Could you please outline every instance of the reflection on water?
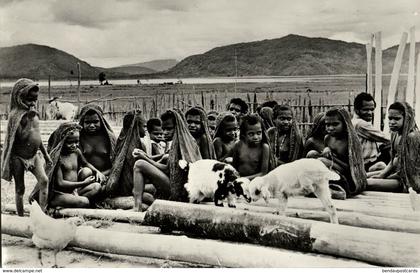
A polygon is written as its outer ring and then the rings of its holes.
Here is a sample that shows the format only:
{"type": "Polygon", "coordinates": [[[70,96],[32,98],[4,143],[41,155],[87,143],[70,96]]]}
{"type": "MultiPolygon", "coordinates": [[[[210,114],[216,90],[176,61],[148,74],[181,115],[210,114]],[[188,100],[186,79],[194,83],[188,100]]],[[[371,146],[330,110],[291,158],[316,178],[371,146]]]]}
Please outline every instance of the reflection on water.
{"type": "MultiPolygon", "coordinates": [[[[345,79],[366,77],[364,74],[357,74],[353,75],[331,75],[309,76],[273,76],[239,77],[220,77],[198,78],[176,78],[154,79],[140,79],[140,84],[157,84],[170,83],[175,84],[181,82],[184,84],[204,84],[227,83],[255,83],[262,82],[260,83],[281,82],[303,82],[307,81],[311,82],[336,80],[339,78],[345,79]]],[[[108,81],[112,84],[117,85],[137,85],[137,79],[109,79],[108,81]]],[[[77,81],[60,80],[62,81],[52,81],[51,86],[62,86],[77,85],[77,81]]],[[[87,80],[81,81],[81,85],[99,85],[98,80],[87,80]]],[[[0,81],[0,87],[12,87],[15,81],[0,81]]],[[[40,86],[48,86],[48,81],[44,80],[38,82],[40,86]]]]}

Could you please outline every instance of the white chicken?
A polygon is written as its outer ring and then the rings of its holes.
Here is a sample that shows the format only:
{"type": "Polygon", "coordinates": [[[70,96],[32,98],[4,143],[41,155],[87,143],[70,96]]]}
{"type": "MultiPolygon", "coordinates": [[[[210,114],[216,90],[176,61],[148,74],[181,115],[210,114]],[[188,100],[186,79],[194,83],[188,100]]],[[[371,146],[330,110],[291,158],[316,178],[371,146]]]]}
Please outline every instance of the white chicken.
{"type": "Polygon", "coordinates": [[[409,196],[412,209],[417,212],[420,212],[420,198],[416,191],[410,187],[408,190],[409,192],[409,196]]]}
{"type": "Polygon", "coordinates": [[[75,237],[77,225],[81,223],[81,219],[78,217],[74,217],[64,220],[58,219],[54,219],[44,214],[37,202],[33,201],[30,207],[30,227],[33,234],[32,241],[39,250],[38,254],[41,265],[43,266],[41,249],[52,249],[54,253],[54,267],[57,267],[57,253],[66,247],[75,237]]]}

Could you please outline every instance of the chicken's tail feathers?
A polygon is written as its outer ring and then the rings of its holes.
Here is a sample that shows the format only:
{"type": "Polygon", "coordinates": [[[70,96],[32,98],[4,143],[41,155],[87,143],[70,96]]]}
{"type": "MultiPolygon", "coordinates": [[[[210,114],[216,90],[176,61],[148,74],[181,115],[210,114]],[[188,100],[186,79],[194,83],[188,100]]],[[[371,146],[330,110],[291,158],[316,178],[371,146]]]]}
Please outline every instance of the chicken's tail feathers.
{"type": "Polygon", "coordinates": [[[189,163],[185,160],[181,159],[182,160],[179,160],[178,164],[181,169],[185,171],[188,171],[189,167],[189,163]]]}

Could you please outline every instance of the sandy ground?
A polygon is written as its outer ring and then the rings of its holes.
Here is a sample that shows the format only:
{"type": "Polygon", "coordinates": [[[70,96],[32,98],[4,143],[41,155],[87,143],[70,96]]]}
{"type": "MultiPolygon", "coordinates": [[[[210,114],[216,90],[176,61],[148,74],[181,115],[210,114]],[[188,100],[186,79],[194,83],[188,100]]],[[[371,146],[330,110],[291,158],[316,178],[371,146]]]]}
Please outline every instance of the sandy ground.
{"type": "MultiPolygon", "coordinates": [[[[95,268],[113,268],[117,267],[124,268],[131,268],[135,267],[150,268],[185,267],[205,267],[201,265],[166,260],[120,255],[115,255],[93,252],[77,248],[66,248],[57,255],[57,262],[59,267],[72,268],[82,267],[95,268]]],[[[38,251],[30,239],[6,235],[2,234],[2,266],[6,268],[28,268],[49,267],[53,266],[54,262],[53,252],[48,250],[43,250],[42,253],[43,266],[41,266],[38,256],[38,251]]]]}
{"type": "MultiPolygon", "coordinates": [[[[59,253],[57,257],[58,266],[67,268],[84,267],[101,268],[120,267],[124,268],[141,267],[150,268],[173,267],[208,267],[203,265],[187,263],[158,259],[99,253],[89,251],[76,248],[67,248],[59,253]]],[[[1,234],[2,266],[14,268],[41,267],[38,257],[38,251],[30,239],[1,234]]],[[[116,230],[125,232],[148,233],[159,233],[159,229],[155,227],[135,226],[127,224],[96,220],[97,221],[89,221],[83,224],[88,225],[109,230],[116,230]]],[[[14,184],[1,179],[1,200],[2,212],[5,204],[10,204],[14,203],[14,184]]],[[[25,180],[26,189],[24,199],[25,206],[28,204],[28,197],[36,183],[35,177],[29,173],[25,173],[25,180]]],[[[44,267],[51,267],[54,263],[53,252],[48,250],[42,250],[43,256],[44,267]]]]}

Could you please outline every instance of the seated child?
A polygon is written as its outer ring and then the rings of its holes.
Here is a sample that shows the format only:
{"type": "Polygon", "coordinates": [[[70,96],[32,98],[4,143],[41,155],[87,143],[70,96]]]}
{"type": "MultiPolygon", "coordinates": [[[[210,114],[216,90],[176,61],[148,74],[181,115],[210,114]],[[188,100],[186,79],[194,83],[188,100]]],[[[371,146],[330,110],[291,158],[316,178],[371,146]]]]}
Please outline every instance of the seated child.
{"type": "Polygon", "coordinates": [[[205,112],[202,108],[198,107],[191,107],[185,114],[185,116],[189,131],[196,141],[200,149],[201,157],[204,159],[215,159],[216,157],[213,144],[212,139],[209,132],[207,122],[207,116],[205,112]]]}
{"type": "Polygon", "coordinates": [[[325,123],[325,113],[321,112],[316,115],[314,119],[312,127],[307,136],[304,147],[304,156],[308,158],[316,158],[320,157],[325,147],[324,140],[326,134],[325,123]]]}
{"type": "Polygon", "coordinates": [[[232,157],[228,157],[228,155],[233,148],[237,140],[236,133],[238,129],[238,123],[234,115],[229,112],[225,112],[220,114],[217,120],[217,125],[214,138],[213,143],[215,149],[216,155],[217,160],[223,162],[232,164],[232,157]]]}
{"type": "Polygon", "coordinates": [[[207,113],[207,116],[208,124],[210,135],[213,139],[214,137],[214,136],[217,124],[217,119],[218,115],[219,115],[217,111],[213,110],[212,110],[207,113]]]}
{"type": "MultiPolygon", "coordinates": [[[[146,126],[148,134],[143,138],[146,150],[146,153],[150,156],[161,156],[164,154],[165,150],[165,144],[163,140],[163,136],[162,123],[160,119],[158,118],[152,118],[147,121],[147,122],[146,126]]],[[[157,157],[156,160],[158,159],[157,157]]]]}
{"type": "Polygon", "coordinates": [[[292,110],[290,106],[286,105],[278,105],[274,107],[274,119],[275,127],[268,129],[267,134],[268,135],[271,152],[273,153],[276,158],[276,166],[296,160],[301,158],[303,150],[303,139],[301,134],[297,126],[296,120],[294,119],[292,110]]]}
{"type": "Polygon", "coordinates": [[[157,193],[160,198],[165,199],[169,198],[174,201],[188,201],[188,195],[184,187],[187,180],[185,172],[179,168],[178,161],[181,159],[191,162],[201,159],[200,151],[198,146],[189,132],[185,121],[179,111],[175,110],[169,110],[161,115],[163,134],[169,148],[167,160],[162,162],[157,162],[152,159],[143,151],[139,149],[134,149],[133,156],[138,159],[134,164],[133,173],[133,193],[135,201],[135,205],[133,209],[140,212],[142,208],[144,187],[147,180],[157,188],[157,193]]]}
{"type": "Polygon", "coordinates": [[[231,151],[231,155],[233,159],[232,165],[234,166],[239,173],[241,177],[246,177],[250,180],[258,176],[262,176],[268,173],[270,164],[270,149],[266,138],[262,128],[262,122],[260,118],[257,114],[250,114],[242,117],[242,122],[240,126],[240,140],[236,143],[231,151]]]}
{"type": "Polygon", "coordinates": [[[330,181],[330,187],[332,191],[332,197],[336,199],[344,199],[348,197],[356,195],[361,192],[366,188],[366,175],[362,158],[362,154],[361,145],[352,124],[348,111],[343,108],[333,108],[326,112],[325,117],[325,122],[327,134],[325,137],[325,145],[326,147],[322,153],[322,157],[319,158],[325,165],[340,175],[341,179],[338,181],[330,181]]]}
{"type": "Polygon", "coordinates": [[[45,160],[51,165],[51,160],[42,142],[39,126],[39,115],[35,108],[38,99],[39,89],[37,84],[31,80],[23,78],[18,80],[12,89],[8,122],[7,131],[4,144],[4,149],[2,153],[1,168],[2,178],[10,182],[13,176],[15,183],[15,202],[18,216],[23,216],[24,211],[23,202],[23,197],[25,190],[24,175],[25,171],[29,171],[33,173],[37,180],[39,185],[39,203],[41,208],[45,211],[47,206],[48,188],[48,179],[44,169],[45,160]]]}
{"type": "MultiPolygon", "coordinates": [[[[133,196],[133,167],[136,160],[133,156],[132,153],[135,149],[140,148],[144,151],[146,150],[141,140],[144,139],[146,122],[141,112],[137,110],[133,110],[125,113],[123,120],[123,126],[116,143],[115,154],[116,154],[112,169],[106,184],[102,188],[102,194],[110,197],[121,196],[133,196]]],[[[156,188],[150,183],[145,185],[143,197],[145,210],[154,200],[154,196],[156,193],[156,188]]]]}
{"type": "Polygon", "coordinates": [[[83,128],[80,132],[80,149],[87,161],[101,171],[103,175],[108,176],[111,170],[112,164],[114,160],[116,139],[111,127],[103,116],[103,112],[100,106],[93,104],[88,104],[81,109],[80,116],[80,124],[83,128]]]}
{"type": "Polygon", "coordinates": [[[409,187],[412,187],[418,194],[420,191],[420,167],[419,163],[420,159],[420,133],[416,124],[412,107],[407,102],[395,102],[389,106],[388,113],[389,123],[389,127],[391,131],[391,150],[392,158],[388,165],[380,173],[372,178],[395,178],[401,181],[401,185],[400,190],[407,192],[409,187]]]}
{"type": "Polygon", "coordinates": [[[49,207],[69,207],[84,208],[93,206],[94,202],[100,191],[101,187],[101,183],[105,181],[105,177],[91,164],[87,162],[82,153],[78,147],[79,143],[81,126],[74,122],[67,122],[60,125],[52,134],[49,141],[51,145],[50,155],[52,159],[52,163],[51,167],[47,168],[47,174],[50,180],[49,207]]]}

